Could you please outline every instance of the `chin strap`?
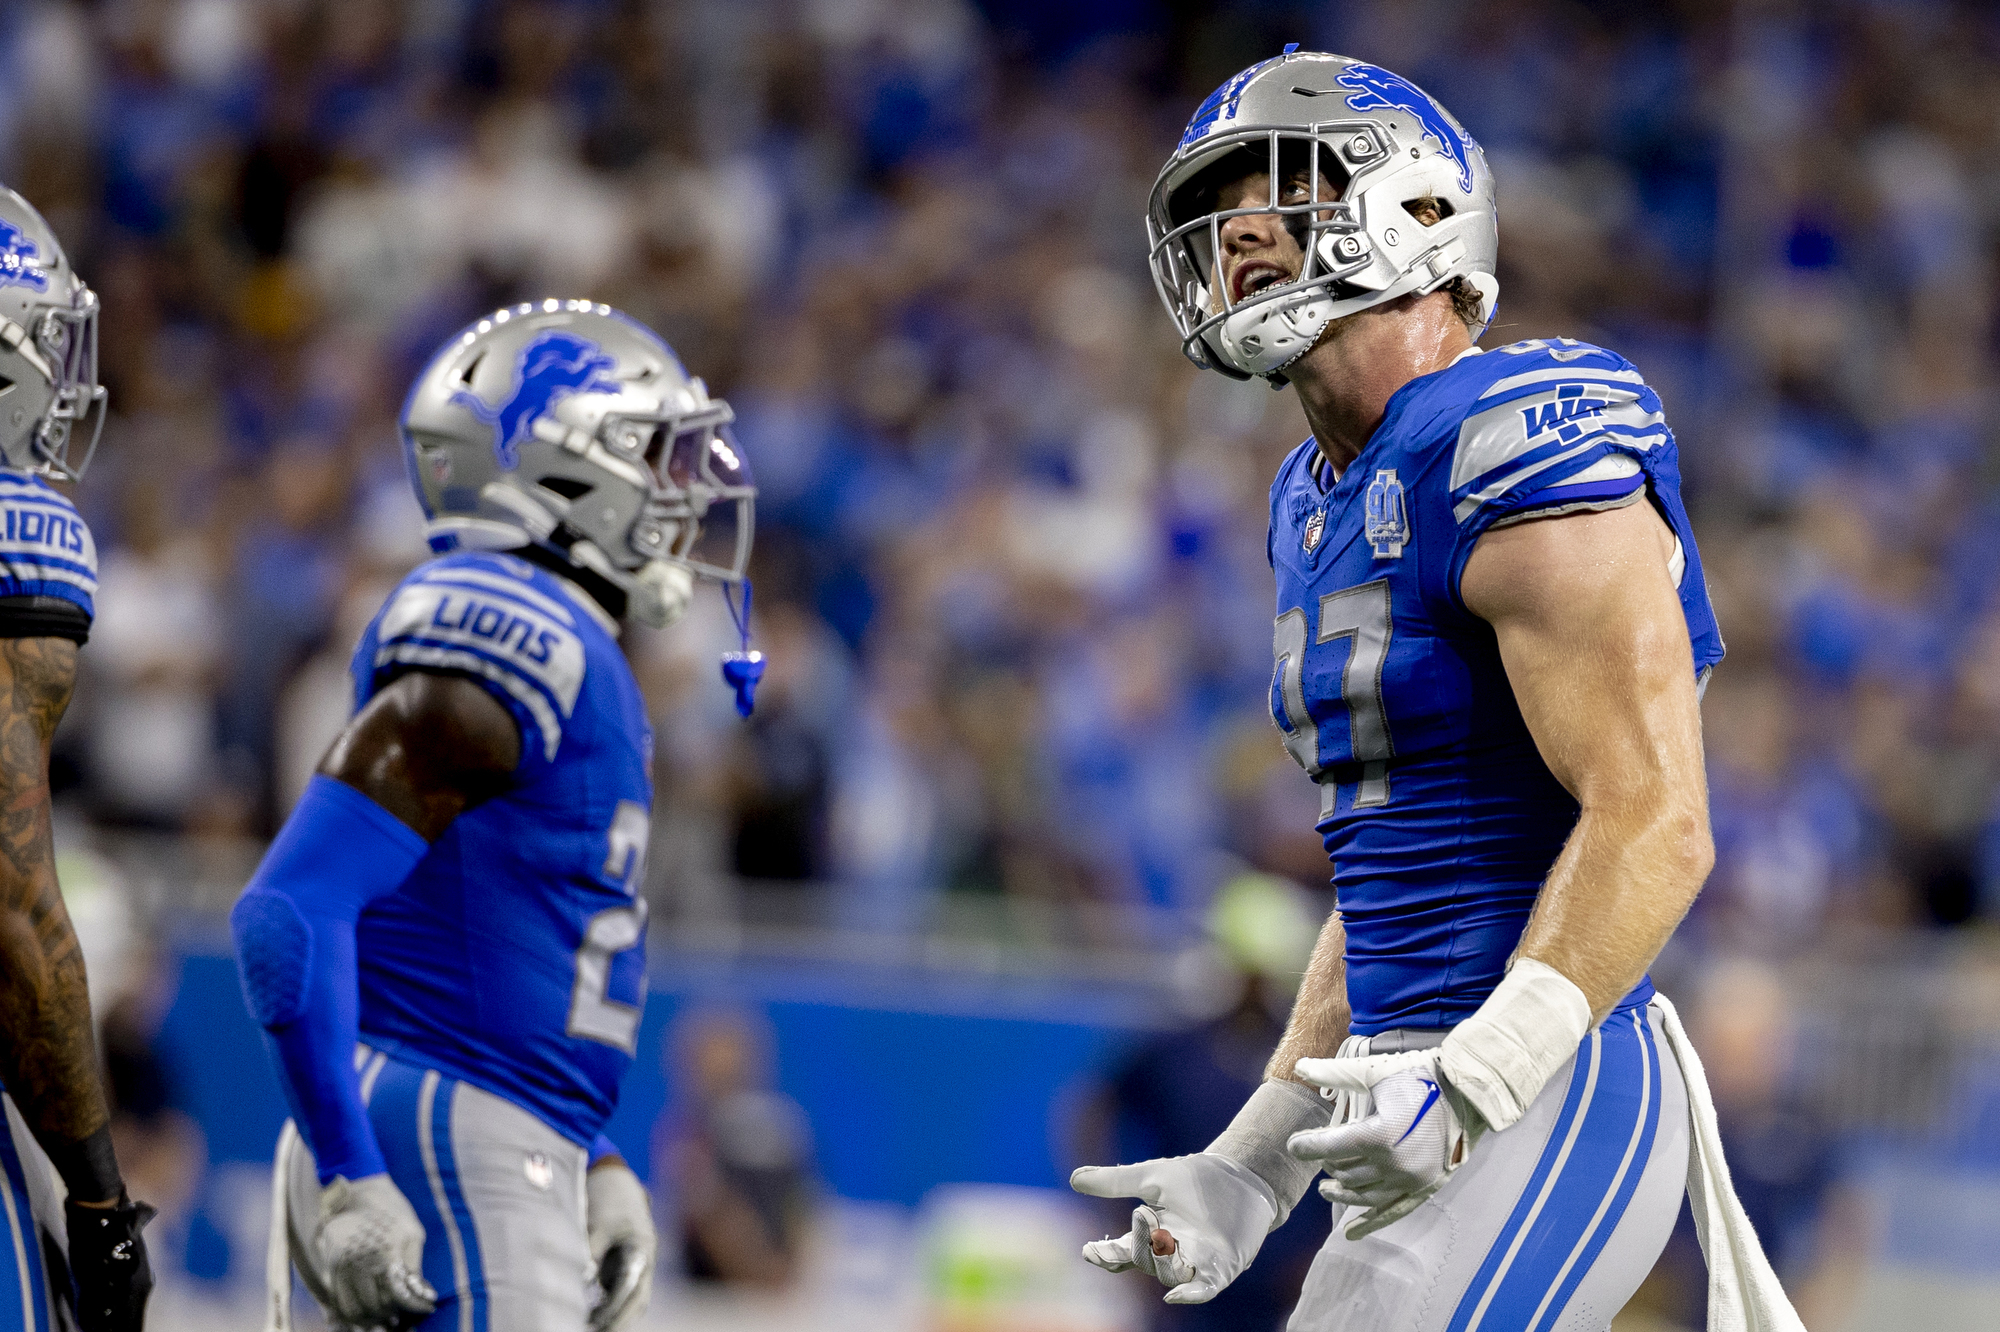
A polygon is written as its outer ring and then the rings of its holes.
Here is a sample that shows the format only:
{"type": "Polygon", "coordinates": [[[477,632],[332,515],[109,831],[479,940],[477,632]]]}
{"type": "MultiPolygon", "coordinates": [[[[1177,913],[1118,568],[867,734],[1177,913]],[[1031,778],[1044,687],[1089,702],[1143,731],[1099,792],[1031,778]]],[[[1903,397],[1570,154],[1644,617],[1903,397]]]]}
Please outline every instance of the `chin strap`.
{"type": "Polygon", "coordinates": [[[752,649],[749,625],[752,601],[752,585],[747,578],[742,581],[742,596],[740,610],[731,583],[722,584],[722,592],[740,636],[741,650],[723,654],[721,668],[724,680],[735,690],[737,712],[747,719],[753,712],[755,690],[765,671],[766,659],[763,653],[752,649]]]}

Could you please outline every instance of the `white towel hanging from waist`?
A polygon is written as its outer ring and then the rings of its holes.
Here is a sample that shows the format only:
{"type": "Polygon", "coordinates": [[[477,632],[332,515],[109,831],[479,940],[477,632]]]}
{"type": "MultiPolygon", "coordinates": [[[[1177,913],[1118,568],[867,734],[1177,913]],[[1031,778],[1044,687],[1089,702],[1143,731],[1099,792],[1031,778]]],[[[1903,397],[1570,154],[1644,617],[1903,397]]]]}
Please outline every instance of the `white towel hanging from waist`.
{"type": "Polygon", "coordinates": [[[1784,1291],[1735,1192],[1724,1156],[1713,1104],[1702,1064],[1670,1000],[1657,993],[1651,1003],[1659,1012],[1667,1042],[1679,1064],[1687,1090],[1691,1122],[1687,1193],[1709,1273],[1707,1332],[1806,1332],[1784,1291]]]}

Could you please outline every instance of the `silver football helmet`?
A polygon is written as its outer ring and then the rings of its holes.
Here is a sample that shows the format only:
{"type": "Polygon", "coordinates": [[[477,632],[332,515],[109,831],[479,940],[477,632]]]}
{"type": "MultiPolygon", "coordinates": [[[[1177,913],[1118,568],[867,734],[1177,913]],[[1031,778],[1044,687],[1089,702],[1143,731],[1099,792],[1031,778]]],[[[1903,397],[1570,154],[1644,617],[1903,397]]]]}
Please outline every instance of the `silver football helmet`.
{"type": "Polygon", "coordinates": [[[76,274],[43,216],[18,194],[0,185],[0,465],[16,470],[44,472],[75,481],[91,459],[105,423],[107,393],[97,381],[97,297],[76,274]],[[83,442],[76,462],[70,460],[80,438],[83,442]]]}
{"type": "Polygon", "coordinates": [[[1495,184],[1482,150],[1449,113],[1414,84],[1379,67],[1343,56],[1287,50],[1285,54],[1240,72],[1202,102],[1152,189],[1148,214],[1149,258],[1156,286],[1182,337],[1183,351],[1197,364],[1243,380],[1259,374],[1279,381],[1285,368],[1309,350],[1332,320],[1408,294],[1433,292],[1463,276],[1481,295],[1480,330],[1490,321],[1497,298],[1495,184]],[[1305,258],[1300,276],[1247,293],[1231,292],[1221,280],[1222,224],[1234,216],[1273,213],[1297,237],[1305,258]],[[1252,172],[1269,173],[1269,198],[1248,207],[1217,209],[1220,187],[1252,172]],[[1308,176],[1307,202],[1280,203],[1282,187],[1295,172],[1308,176]],[[1443,217],[1427,227],[1405,205],[1433,197],[1443,217]],[[1319,201],[1323,182],[1337,191],[1337,202],[1319,201]]]}
{"type": "Polygon", "coordinates": [[[433,549],[545,547],[623,590],[634,619],[662,628],[685,610],[695,575],[735,584],[745,579],[752,542],[755,492],[747,461],[729,429],[734,412],[686,371],[670,348],[650,329],[601,302],[550,299],[499,310],[456,335],[436,354],[412,387],[401,417],[406,459],[428,521],[426,533],[433,549]]]}

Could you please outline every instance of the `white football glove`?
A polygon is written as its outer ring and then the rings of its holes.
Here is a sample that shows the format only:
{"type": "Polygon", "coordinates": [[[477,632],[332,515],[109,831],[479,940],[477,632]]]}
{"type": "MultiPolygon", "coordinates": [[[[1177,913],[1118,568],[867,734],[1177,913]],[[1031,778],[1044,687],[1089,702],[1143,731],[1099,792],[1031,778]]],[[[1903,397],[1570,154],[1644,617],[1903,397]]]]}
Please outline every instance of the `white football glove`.
{"type": "MultiPolygon", "coordinates": [[[[1464,1160],[1484,1132],[1508,1129],[1525,1115],[1555,1072],[1572,1059],[1594,1024],[1589,1004],[1581,989],[1556,970],[1534,959],[1517,957],[1497,987],[1476,1012],[1453,1028],[1438,1047],[1401,1053],[1300,1060],[1295,1067],[1300,1076],[1327,1094],[1370,1095],[1393,1080],[1412,1077],[1435,1084],[1456,1125],[1445,1173],[1464,1160]]],[[[1440,1175],[1417,1193],[1369,1204],[1372,1210],[1347,1231],[1349,1239],[1359,1238],[1407,1213],[1443,1183],[1440,1175]]],[[[1391,1092],[1400,1107],[1408,1104],[1403,1090],[1391,1092]]]]}
{"type": "Polygon", "coordinates": [[[1209,1301],[1248,1267],[1280,1212],[1270,1186],[1243,1165],[1220,1155],[1200,1153],[1121,1166],[1080,1168],[1071,1175],[1071,1187],[1080,1193],[1105,1198],[1138,1197],[1143,1205],[1134,1210],[1132,1230],[1125,1236],[1087,1243],[1082,1250],[1086,1260],[1112,1273],[1137,1267],[1169,1287],[1166,1303],[1193,1304],[1209,1301]],[[1155,1254],[1152,1239],[1155,1229],[1171,1235],[1172,1253],[1155,1254]]]}
{"type": "MultiPolygon", "coordinates": [[[[1436,1078],[1417,1071],[1392,1073],[1372,1087],[1373,1112],[1351,1123],[1293,1134],[1287,1146],[1293,1157],[1316,1164],[1331,1177],[1319,1184],[1319,1193],[1331,1202],[1366,1209],[1343,1231],[1349,1240],[1357,1240],[1408,1214],[1441,1187],[1471,1146],[1436,1078]]],[[[1301,1060],[1301,1075],[1310,1076],[1304,1067],[1337,1061],[1301,1060]]]]}
{"type": "Polygon", "coordinates": [[[436,1292],[421,1275],[425,1228],[386,1172],[353,1180],[338,1176],[322,1189],[315,1245],[334,1305],[334,1321],[349,1328],[397,1328],[420,1321],[435,1310],[436,1292]]]}
{"type": "Polygon", "coordinates": [[[586,1172],[588,1242],[602,1295],[590,1314],[589,1325],[593,1332],[619,1332],[636,1321],[649,1306],[658,1245],[649,1196],[634,1172],[621,1161],[607,1161],[586,1172]]]}

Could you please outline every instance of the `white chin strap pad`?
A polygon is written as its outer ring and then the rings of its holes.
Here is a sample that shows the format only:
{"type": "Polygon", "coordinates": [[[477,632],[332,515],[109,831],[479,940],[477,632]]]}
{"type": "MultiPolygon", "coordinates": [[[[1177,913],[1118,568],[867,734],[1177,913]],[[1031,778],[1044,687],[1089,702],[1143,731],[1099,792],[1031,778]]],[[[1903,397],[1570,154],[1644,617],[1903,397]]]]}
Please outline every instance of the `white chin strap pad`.
{"type": "Polygon", "coordinates": [[[1452,1029],[1439,1049],[1438,1068],[1455,1092],[1494,1130],[1506,1129],[1522,1118],[1555,1072],[1574,1056],[1594,1025],[1589,1003],[1581,990],[1560,972],[1534,959],[1518,958],[1490,996],[1475,1013],[1452,1029]]]}
{"type": "Polygon", "coordinates": [[[627,591],[630,613],[641,623],[656,629],[668,628],[684,615],[692,599],[694,580],[689,570],[680,565],[654,559],[642,566],[631,578],[627,591]]]}
{"type": "Polygon", "coordinates": [[[1324,287],[1287,297],[1280,297],[1237,312],[1222,322],[1216,332],[1222,358],[1239,371],[1252,375],[1274,374],[1310,350],[1332,318],[1333,302],[1324,287]]]}
{"type": "MultiPolygon", "coordinates": [[[[1353,285],[1360,290],[1337,302],[1327,287],[1279,297],[1241,310],[1226,318],[1209,337],[1211,351],[1228,365],[1247,375],[1269,375],[1280,372],[1311,350],[1334,317],[1354,313],[1424,287],[1417,282],[1420,272],[1404,273],[1394,284],[1379,291],[1368,290],[1366,274],[1358,275],[1353,285]]],[[[1494,275],[1474,270],[1450,275],[1429,289],[1448,284],[1452,277],[1463,276],[1480,295],[1480,327],[1472,331],[1475,342],[1490,323],[1497,308],[1498,282],[1494,275]]],[[[1332,242],[1332,235],[1323,238],[1323,244],[1332,242]]]]}

